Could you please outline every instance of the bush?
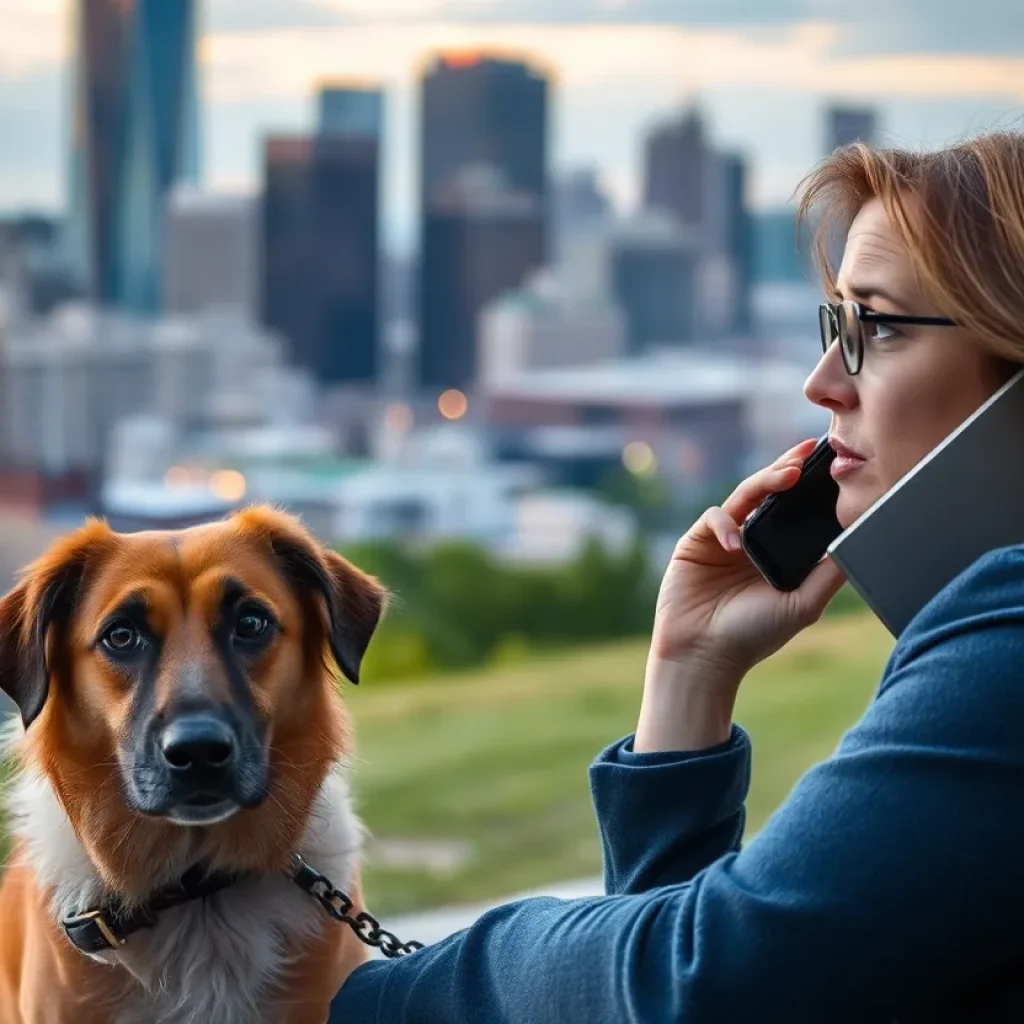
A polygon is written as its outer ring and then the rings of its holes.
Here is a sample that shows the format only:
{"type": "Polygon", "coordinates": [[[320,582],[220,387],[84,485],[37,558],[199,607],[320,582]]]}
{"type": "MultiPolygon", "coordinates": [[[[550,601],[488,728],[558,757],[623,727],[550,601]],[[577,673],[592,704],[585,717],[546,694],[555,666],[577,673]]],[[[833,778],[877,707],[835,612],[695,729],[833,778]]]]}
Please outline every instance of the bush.
{"type": "MultiPolygon", "coordinates": [[[[563,566],[520,566],[504,563],[476,545],[459,540],[421,550],[391,542],[345,548],[344,554],[363,569],[379,577],[394,595],[391,608],[366,656],[365,673],[376,680],[408,680],[436,672],[476,668],[487,663],[520,661],[534,651],[647,634],[652,625],[660,572],[652,573],[644,543],[639,540],[628,551],[616,555],[595,542],[587,544],[573,561],[563,566]]],[[[826,614],[833,616],[863,611],[865,602],[847,585],[834,598],[826,614]]]]}
{"type": "Polygon", "coordinates": [[[650,629],[658,581],[649,573],[645,547],[639,542],[622,555],[612,554],[596,543],[588,544],[574,561],[562,567],[522,567],[499,562],[483,549],[467,542],[446,543],[421,551],[390,542],[346,548],[344,554],[363,569],[379,577],[393,593],[392,607],[366,657],[366,672],[377,678],[406,679],[434,671],[472,668],[494,660],[519,660],[530,650],[640,634],[650,629]]]}

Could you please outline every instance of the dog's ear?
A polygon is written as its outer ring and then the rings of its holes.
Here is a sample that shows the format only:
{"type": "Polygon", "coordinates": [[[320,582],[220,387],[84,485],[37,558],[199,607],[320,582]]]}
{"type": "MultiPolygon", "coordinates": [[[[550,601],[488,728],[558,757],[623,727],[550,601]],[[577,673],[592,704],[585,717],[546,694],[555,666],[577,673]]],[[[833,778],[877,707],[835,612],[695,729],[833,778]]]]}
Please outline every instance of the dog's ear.
{"type": "Polygon", "coordinates": [[[114,536],[104,523],[91,520],[87,525],[56,544],[45,554],[25,569],[16,585],[0,602],[0,687],[18,705],[26,729],[38,717],[46,702],[54,660],[60,650],[63,634],[72,616],[87,565],[99,546],[114,536]]]}
{"type": "Polygon", "coordinates": [[[361,663],[387,605],[387,592],[380,582],[357,568],[341,556],[317,543],[294,517],[265,506],[253,506],[237,514],[243,528],[265,538],[285,577],[299,593],[317,593],[322,599],[325,615],[324,630],[333,657],[344,677],[358,685],[361,663]]]}

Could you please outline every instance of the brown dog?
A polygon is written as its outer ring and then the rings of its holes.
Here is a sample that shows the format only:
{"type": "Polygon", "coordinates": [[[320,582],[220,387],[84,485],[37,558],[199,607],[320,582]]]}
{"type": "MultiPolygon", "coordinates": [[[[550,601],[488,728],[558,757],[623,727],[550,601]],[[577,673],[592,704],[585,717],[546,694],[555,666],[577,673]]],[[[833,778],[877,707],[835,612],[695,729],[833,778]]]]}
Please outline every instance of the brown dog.
{"type": "Polygon", "coordinates": [[[292,878],[295,854],[358,902],[361,826],[351,810],[344,764],[352,749],[336,668],[353,682],[382,611],[385,593],[377,582],[313,541],[294,519],[270,508],[253,506],[221,522],[174,532],[121,535],[93,520],[37,560],[0,604],[0,684],[22,711],[13,742],[17,771],[8,793],[14,848],[0,891],[0,1022],[20,1024],[322,1024],[341,982],[366,956],[364,945],[292,878]]]}

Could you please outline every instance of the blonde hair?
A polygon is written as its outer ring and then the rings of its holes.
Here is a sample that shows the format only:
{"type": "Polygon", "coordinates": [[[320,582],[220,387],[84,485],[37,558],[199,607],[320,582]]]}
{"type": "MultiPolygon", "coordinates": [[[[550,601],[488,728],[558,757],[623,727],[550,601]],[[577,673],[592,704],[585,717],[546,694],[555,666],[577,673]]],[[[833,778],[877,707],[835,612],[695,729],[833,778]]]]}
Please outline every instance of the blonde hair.
{"type": "Polygon", "coordinates": [[[828,255],[838,230],[843,238],[856,214],[868,200],[879,198],[910,253],[923,289],[941,311],[967,330],[986,351],[1001,359],[1024,364],[1024,135],[1000,130],[940,150],[922,153],[899,149],[875,149],[859,143],[836,150],[806,177],[800,186],[799,225],[813,225],[813,259],[828,289],[834,292],[836,272],[828,255]]]}

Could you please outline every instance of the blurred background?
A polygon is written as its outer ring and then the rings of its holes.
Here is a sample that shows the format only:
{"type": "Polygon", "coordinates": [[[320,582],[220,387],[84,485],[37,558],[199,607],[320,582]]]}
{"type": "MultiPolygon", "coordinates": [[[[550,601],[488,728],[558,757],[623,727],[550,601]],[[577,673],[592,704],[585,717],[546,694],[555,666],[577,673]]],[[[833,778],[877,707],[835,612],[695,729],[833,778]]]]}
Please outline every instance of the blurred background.
{"type": "MultiPolygon", "coordinates": [[[[600,748],[634,727],[655,589],[674,542],[702,509],[789,445],[827,429],[827,418],[802,398],[802,382],[817,359],[817,288],[794,219],[792,192],[817,159],[854,140],[922,148],[1017,122],[1024,95],[1024,9],[1014,0],[977,0],[968,25],[950,0],[497,0],[0,0],[0,587],[53,536],[98,513],[120,530],[189,526],[256,500],[279,504],[396,591],[400,601],[370,649],[364,687],[349,697],[357,722],[356,793],[372,832],[368,892],[372,909],[389,913],[491,900],[545,885],[564,893],[599,889],[600,851],[589,805],[585,766],[600,748]]],[[[749,823],[756,829],[805,767],[828,752],[868,699],[889,647],[887,635],[844,593],[830,618],[757,671],[739,708],[757,749],[749,823]]],[[[431,937],[457,920],[436,915],[411,921],[431,937]]]]}

